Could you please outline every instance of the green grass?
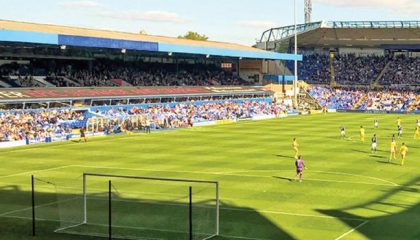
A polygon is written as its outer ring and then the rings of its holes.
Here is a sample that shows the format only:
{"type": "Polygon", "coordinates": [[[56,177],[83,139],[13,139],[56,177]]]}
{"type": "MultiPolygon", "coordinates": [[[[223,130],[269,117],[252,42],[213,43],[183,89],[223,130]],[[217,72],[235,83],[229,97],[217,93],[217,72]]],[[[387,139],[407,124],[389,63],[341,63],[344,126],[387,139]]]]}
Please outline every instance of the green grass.
{"type": "MultiPolygon", "coordinates": [[[[297,117],[177,130],[127,136],[117,136],[93,138],[87,143],[66,142],[0,150],[0,239],[16,240],[21,239],[97,239],[99,238],[53,233],[60,226],[58,220],[77,221],[81,213],[81,176],[83,172],[93,172],[162,177],[216,180],[220,182],[221,211],[220,234],[216,239],[338,239],[420,239],[420,140],[413,140],[416,115],[330,114],[297,117]],[[398,146],[403,140],[408,145],[409,151],[405,166],[398,165],[399,161],[388,163],[390,135],[396,133],[396,117],[401,116],[404,129],[404,137],[398,140],[398,146]],[[41,220],[37,221],[38,237],[31,238],[30,205],[30,177],[31,173],[41,180],[50,181],[53,185],[37,180],[37,215],[41,220]],[[294,137],[298,139],[300,150],[308,166],[303,183],[292,181],[295,173],[291,144],[294,137]],[[374,132],[378,135],[378,154],[370,154],[370,138],[374,132]],[[366,143],[358,141],[359,125],[364,125],[366,130],[366,143]],[[350,139],[340,140],[339,125],[345,125],[350,139]],[[376,116],[379,120],[379,129],[373,130],[373,120],[376,116]]],[[[114,224],[132,228],[114,228],[115,234],[140,235],[164,239],[186,239],[188,184],[112,179],[114,196],[114,224]],[[166,232],[158,229],[171,230],[166,232]]],[[[106,197],[108,178],[88,178],[89,198],[88,202],[90,219],[98,225],[83,225],[72,229],[77,232],[106,233],[107,228],[96,226],[107,222],[106,197]]],[[[206,232],[213,225],[214,209],[214,188],[209,185],[193,184],[194,200],[194,229],[206,232]]]]}

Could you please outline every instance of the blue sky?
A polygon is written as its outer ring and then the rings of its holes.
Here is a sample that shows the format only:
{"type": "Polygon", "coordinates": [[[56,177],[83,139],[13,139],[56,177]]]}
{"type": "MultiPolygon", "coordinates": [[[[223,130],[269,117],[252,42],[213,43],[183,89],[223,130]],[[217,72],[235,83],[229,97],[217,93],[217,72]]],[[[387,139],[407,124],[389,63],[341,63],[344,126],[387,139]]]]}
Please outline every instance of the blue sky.
{"type": "MultiPolygon", "coordinates": [[[[208,35],[210,40],[232,42],[250,45],[255,44],[255,39],[260,37],[262,32],[271,27],[288,25],[293,24],[293,0],[12,0],[0,0],[0,18],[2,19],[75,26],[133,32],[143,30],[150,35],[177,36],[191,30],[208,35]]],[[[328,20],[419,20],[420,12],[420,0],[313,0],[313,21],[328,20]]],[[[297,0],[298,22],[303,22],[303,0],[297,0]]]]}

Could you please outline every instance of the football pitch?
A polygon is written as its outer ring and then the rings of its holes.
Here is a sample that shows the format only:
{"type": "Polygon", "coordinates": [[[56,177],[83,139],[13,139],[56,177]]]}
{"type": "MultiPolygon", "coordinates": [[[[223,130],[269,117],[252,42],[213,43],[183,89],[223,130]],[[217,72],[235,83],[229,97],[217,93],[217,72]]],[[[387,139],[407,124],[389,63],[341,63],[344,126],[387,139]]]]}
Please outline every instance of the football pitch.
{"type": "MultiPolygon", "coordinates": [[[[312,115],[260,121],[245,121],[233,124],[191,128],[157,132],[92,138],[86,143],[68,142],[45,144],[0,150],[0,239],[14,240],[23,239],[40,239],[44,240],[63,239],[104,239],[95,235],[106,235],[108,178],[93,177],[88,179],[88,218],[97,222],[95,226],[78,226],[82,210],[82,174],[86,172],[168,178],[194,179],[218,181],[220,185],[220,235],[214,239],[262,240],[303,239],[313,240],[338,239],[420,239],[420,141],[413,138],[417,115],[335,113],[324,115],[312,115]],[[398,149],[404,141],[409,149],[405,166],[400,166],[400,157],[395,161],[388,163],[391,135],[397,133],[396,118],[401,117],[404,132],[402,138],[397,140],[398,149]],[[297,138],[306,166],[303,182],[294,181],[295,169],[292,147],[292,138],[297,138]],[[31,175],[35,175],[37,226],[37,237],[31,237],[31,175]],[[82,235],[54,233],[68,223],[75,223],[73,227],[67,229],[82,235]],[[378,138],[378,152],[371,154],[370,139],[375,132],[378,138]],[[363,144],[359,138],[359,128],[362,124],[366,130],[366,140],[363,144]],[[340,139],[340,125],[346,126],[346,139],[340,139]],[[379,129],[373,129],[373,122],[376,117],[379,121],[379,129]]],[[[207,233],[213,229],[215,220],[214,187],[209,185],[144,181],[133,179],[112,179],[114,233],[144,239],[187,239],[188,223],[188,186],[193,185],[193,227],[207,233]]]]}

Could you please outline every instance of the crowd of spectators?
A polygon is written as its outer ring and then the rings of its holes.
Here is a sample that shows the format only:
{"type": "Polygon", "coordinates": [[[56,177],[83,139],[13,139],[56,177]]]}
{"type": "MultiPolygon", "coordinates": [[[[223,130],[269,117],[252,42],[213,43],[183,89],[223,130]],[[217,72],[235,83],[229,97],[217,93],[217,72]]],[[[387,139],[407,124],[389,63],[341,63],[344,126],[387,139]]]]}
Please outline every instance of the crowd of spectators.
{"type": "Polygon", "coordinates": [[[317,86],[319,87],[314,87],[309,90],[310,95],[317,100],[319,104],[323,107],[327,107],[329,109],[353,109],[358,104],[360,99],[365,95],[365,90],[351,90],[341,89],[326,87],[321,87],[317,86]]]}
{"type": "Polygon", "coordinates": [[[386,91],[375,91],[369,92],[367,96],[366,101],[360,109],[373,110],[379,110],[394,111],[407,110],[415,101],[417,96],[414,92],[410,91],[397,91],[390,90],[386,91]]]}
{"type": "Polygon", "coordinates": [[[117,119],[121,120],[116,122],[120,122],[128,119],[132,116],[142,116],[142,121],[149,120],[152,128],[160,129],[184,127],[193,126],[197,123],[220,120],[233,120],[251,118],[255,116],[279,115],[288,110],[291,106],[286,105],[281,101],[277,103],[272,103],[265,101],[219,101],[217,102],[212,102],[199,104],[187,103],[151,105],[146,108],[141,108],[134,106],[128,109],[124,108],[111,108],[103,112],[98,111],[97,113],[107,117],[109,119],[117,119]]]}
{"type": "MultiPolygon", "coordinates": [[[[340,84],[347,85],[351,85],[355,84],[360,85],[368,85],[374,81],[385,66],[387,62],[387,58],[383,56],[357,56],[353,54],[335,54],[332,64],[334,71],[335,81],[340,84]]],[[[328,54],[309,54],[303,56],[303,61],[298,64],[299,78],[309,83],[320,84],[325,84],[331,82],[331,63],[328,54]]]]}
{"type": "MultiPolygon", "coordinates": [[[[330,82],[330,71],[328,55],[322,54],[309,54],[303,56],[303,61],[298,62],[298,73],[299,79],[303,80],[308,83],[325,84],[330,82]]],[[[292,65],[288,66],[293,69],[292,65]]]]}
{"type": "MultiPolygon", "coordinates": [[[[89,116],[101,116],[107,120],[104,125],[102,130],[106,132],[116,132],[124,130],[141,130],[149,121],[150,126],[155,129],[162,129],[184,127],[188,127],[201,122],[221,120],[234,120],[247,118],[251,118],[255,116],[264,116],[284,114],[292,106],[286,105],[289,103],[283,101],[273,102],[262,100],[257,101],[253,100],[229,101],[205,102],[200,104],[188,103],[160,104],[151,104],[147,107],[141,107],[133,106],[128,108],[118,107],[108,107],[101,111],[99,110],[94,114],[89,116]]],[[[72,133],[71,122],[79,120],[84,120],[89,115],[79,111],[67,110],[37,110],[32,111],[24,111],[6,112],[0,113],[0,141],[35,140],[41,140],[54,135],[62,135],[72,133]]]]}
{"type": "Polygon", "coordinates": [[[33,76],[34,76],[37,71],[33,72],[32,73],[30,67],[26,65],[11,64],[7,64],[5,65],[1,65],[0,68],[0,80],[4,82],[12,87],[41,87],[45,86],[45,85],[35,80],[33,76]]]}
{"type": "MultiPolygon", "coordinates": [[[[139,61],[97,60],[89,62],[85,61],[41,61],[25,64],[10,63],[0,66],[0,80],[4,81],[13,87],[44,87],[45,85],[36,80],[33,76],[44,76],[46,81],[58,87],[120,86],[125,84],[135,86],[187,86],[230,85],[248,85],[253,83],[243,80],[234,73],[212,64],[162,63],[149,63],[139,61]]],[[[324,54],[304,52],[303,61],[298,63],[299,78],[309,83],[318,84],[325,84],[331,82],[331,66],[334,71],[334,76],[337,83],[343,85],[368,85],[377,80],[381,71],[386,70],[379,80],[380,85],[403,84],[420,85],[420,58],[403,55],[395,55],[394,57],[370,55],[366,56],[360,56],[353,54],[343,54],[335,53],[332,63],[328,54],[324,54]],[[388,67],[384,68],[389,63],[388,67]]],[[[288,62],[288,68],[293,69],[292,62],[288,62]]]]}
{"type": "Polygon", "coordinates": [[[393,58],[390,63],[384,74],[380,80],[380,84],[386,85],[397,84],[401,84],[420,85],[420,59],[418,56],[417,58],[413,57],[409,57],[405,55],[400,55],[393,58]]]}
{"type": "Polygon", "coordinates": [[[13,141],[29,139],[30,140],[35,140],[44,139],[55,134],[63,134],[71,130],[68,123],[75,120],[82,120],[84,116],[81,112],[79,112],[68,110],[38,110],[40,111],[25,112],[21,111],[11,112],[0,112],[0,141],[13,141]]]}
{"type": "Polygon", "coordinates": [[[347,55],[337,55],[335,59],[334,59],[335,79],[337,83],[347,85],[357,84],[362,85],[368,85],[375,81],[379,74],[385,66],[387,61],[384,56],[372,56],[362,57],[351,54],[347,55]]]}
{"type": "Polygon", "coordinates": [[[315,98],[322,107],[326,107],[330,109],[340,109],[349,110],[353,109],[364,110],[374,110],[397,111],[404,111],[408,110],[415,111],[419,109],[416,106],[416,99],[419,94],[414,91],[407,91],[389,89],[373,90],[349,89],[345,89],[325,87],[321,87],[317,86],[310,89],[309,92],[312,97],[315,98]]]}
{"type": "Polygon", "coordinates": [[[220,68],[214,65],[198,64],[179,64],[177,67],[176,64],[151,63],[133,62],[108,61],[95,61],[88,66],[88,64],[72,63],[64,63],[60,64],[56,63],[52,66],[45,66],[41,67],[27,66],[23,67],[17,64],[0,67],[0,76],[4,77],[10,77],[9,81],[14,80],[13,85],[20,87],[38,87],[43,85],[33,79],[34,73],[45,76],[45,80],[58,87],[67,87],[110,86],[119,86],[123,85],[132,86],[197,86],[224,85],[249,85],[252,84],[242,79],[232,72],[220,68]]]}

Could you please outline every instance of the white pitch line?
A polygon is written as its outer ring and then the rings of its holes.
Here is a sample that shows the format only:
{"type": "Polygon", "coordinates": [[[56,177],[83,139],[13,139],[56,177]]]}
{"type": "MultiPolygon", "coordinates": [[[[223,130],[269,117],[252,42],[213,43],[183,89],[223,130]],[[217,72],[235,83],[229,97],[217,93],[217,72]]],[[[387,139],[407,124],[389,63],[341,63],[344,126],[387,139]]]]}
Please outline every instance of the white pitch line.
{"type": "Polygon", "coordinates": [[[0,176],[0,179],[11,177],[23,175],[27,175],[27,174],[43,172],[48,171],[56,170],[71,167],[75,165],[64,165],[66,166],[62,166],[56,167],[43,169],[39,170],[35,170],[31,171],[23,172],[18,173],[9,175],[0,176]]]}
{"type": "Polygon", "coordinates": [[[83,221],[82,223],[78,223],[73,225],[59,228],[53,231],[56,232],[63,231],[63,230],[71,228],[74,228],[85,224],[83,221]]]}
{"type": "MultiPolygon", "coordinates": [[[[220,207],[220,210],[236,211],[243,212],[255,212],[271,214],[282,215],[286,215],[302,217],[327,218],[325,219],[336,219],[356,221],[365,221],[365,219],[359,218],[338,217],[330,216],[319,215],[307,214],[296,213],[280,211],[264,210],[258,210],[244,209],[228,207],[220,207]]],[[[160,205],[177,206],[183,206],[186,204],[180,203],[161,203],[150,201],[143,201],[139,202],[131,200],[113,199],[113,201],[118,202],[147,203],[160,205]]],[[[36,206],[36,208],[52,205],[61,202],[69,201],[80,198],[82,197],[74,197],[66,200],[58,201],[53,202],[36,206]]],[[[15,210],[8,212],[0,214],[0,217],[8,217],[7,215],[14,213],[31,209],[31,207],[15,210]]],[[[105,199],[93,197],[89,197],[88,199],[108,201],[105,199]]],[[[213,208],[209,205],[208,208],[213,208]]],[[[207,206],[202,206],[206,208],[207,206]]]]}
{"type": "MultiPolygon", "coordinates": [[[[242,236],[228,235],[224,234],[221,234],[217,236],[237,239],[252,240],[269,240],[271,239],[261,238],[248,237],[242,236]]],[[[31,217],[11,216],[2,216],[1,217],[12,218],[21,219],[30,220],[32,219],[31,217]]],[[[113,227],[119,227],[133,229],[148,229],[156,231],[159,231],[159,229],[142,228],[136,227],[116,226],[113,227]]],[[[63,222],[62,221],[54,219],[50,219],[36,218],[36,220],[41,221],[61,222],[63,222]]],[[[106,226],[108,225],[96,224],[92,224],[90,225],[99,226],[106,226]]],[[[352,229],[353,231],[357,229],[352,229]]],[[[78,235],[84,235],[82,234],[78,233],[80,234],[78,235]]],[[[168,232],[166,229],[165,232],[168,232]]],[[[349,234],[350,232],[346,233],[349,234]]],[[[357,226],[360,227],[360,226],[361,225],[357,226]]]]}
{"type": "MultiPolygon", "coordinates": [[[[271,214],[282,215],[286,215],[304,217],[324,218],[331,219],[337,219],[355,221],[365,221],[365,219],[359,218],[340,217],[328,216],[321,215],[305,214],[286,212],[281,211],[263,210],[244,209],[228,207],[220,207],[220,210],[236,211],[243,212],[255,212],[271,214]]],[[[117,202],[138,203],[146,203],[159,205],[178,206],[182,206],[189,207],[184,203],[162,203],[150,201],[143,201],[139,202],[131,200],[126,200],[114,199],[113,201],[117,202]]],[[[88,199],[99,200],[108,201],[107,199],[95,198],[96,197],[91,197],[88,199]]],[[[198,206],[196,207],[209,208],[214,208],[214,206],[198,206]]]]}
{"type": "Polygon", "coordinates": [[[304,217],[324,218],[331,219],[338,219],[354,221],[366,221],[365,219],[359,218],[338,217],[330,216],[318,215],[306,214],[294,213],[278,211],[264,210],[254,210],[248,209],[250,210],[244,209],[240,209],[228,207],[220,207],[220,209],[230,210],[235,211],[250,212],[254,212],[256,211],[260,213],[276,214],[281,215],[286,215],[304,217]]]}
{"type": "MultiPolygon", "coordinates": [[[[223,173],[219,172],[217,173],[198,171],[173,170],[162,170],[150,169],[132,168],[110,167],[89,166],[85,165],[72,165],[76,167],[87,168],[108,169],[123,170],[140,171],[163,172],[185,173],[206,174],[210,175],[231,176],[245,177],[268,178],[272,178],[272,176],[266,176],[246,174],[239,174],[223,173]]],[[[360,184],[368,185],[387,186],[400,186],[394,183],[388,184],[373,183],[367,182],[363,182],[336,180],[319,179],[311,178],[306,178],[303,180],[310,181],[333,182],[337,183],[360,184]]],[[[285,177],[283,178],[287,178],[291,179],[291,177],[285,177]]],[[[382,181],[389,182],[385,180],[384,180],[382,181]]],[[[277,176],[280,177],[284,177],[282,176],[277,176]]],[[[245,172],[247,171],[242,171],[245,172]]]]}
{"type": "MultiPolygon", "coordinates": [[[[34,206],[36,207],[34,208],[38,208],[53,205],[58,203],[71,201],[76,199],[80,197],[74,197],[69,199],[58,201],[56,201],[44,204],[34,206]]],[[[32,208],[33,207],[28,207],[26,208],[25,208],[14,210],[8,212],[2,213],[1,212],[0,217],[2,217],[15,213],[23,211],[31,210],[32,208]]]]}
{"type": "Polygon", "coordinates": [[[336,238],[335,240],[337,240],[341,239],[354,231],[363,226],[369,222],[368,220],[367,220],[363,222],[354,228],[353,228],[345,233],[336,238]]]}
{"type": "MultiPolygon", "coordinates": [[[[345,175],[349,176],[362,177],[380,181],[384,182],[389,183],[395,186],[400,186],[399,184],[383,179],[369,176],[354,174],[346,173],[342,172],[328,171],[320,171],[310,170],[310,172],[321,173],[333,174],[338,175],[345,175]]],[[[239,171],[222,172],[220,173],[225,173],[232,174],[236,173],[255,172],[290,172],[290,170],[237,170],[239,171]]]]}
{"type": "Polygon", "coordinates": [[[314,172],[325,173],[341,175],[346,175],[350,176],[363,177],[375,180],[386,182],[391,184],[395,186],[400,186],[399,184],[383,179],[375,177],[368,176],[355,174],[352,174],[340,172],[336,172],[322,171],[311,171],[314,172]]]}
{"type": "Polygon", "coordinates": [[[222,234],[218,236],[224,237],[237,239],[252,240],[269,240],[271,239],[261,238],[247,237],[243,237],[239,236],[229,235],[222,234]]]}

